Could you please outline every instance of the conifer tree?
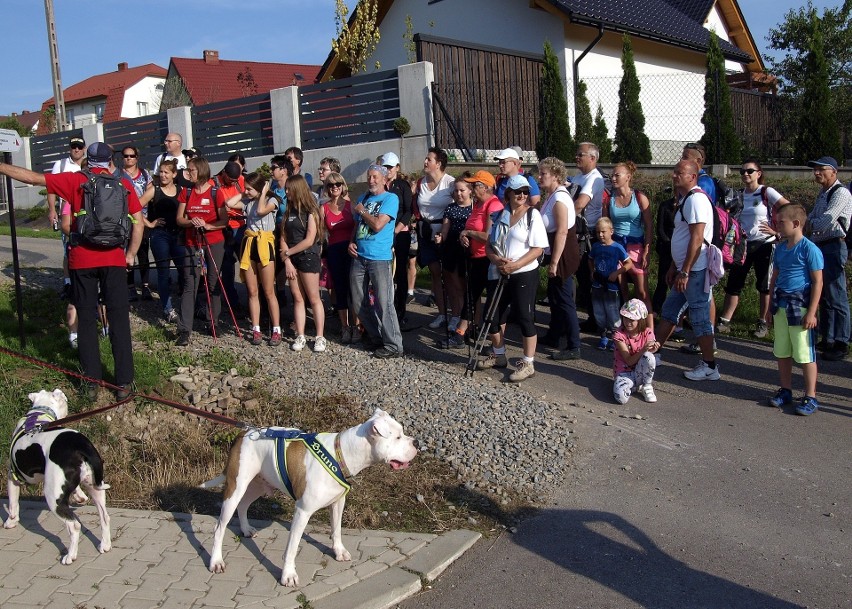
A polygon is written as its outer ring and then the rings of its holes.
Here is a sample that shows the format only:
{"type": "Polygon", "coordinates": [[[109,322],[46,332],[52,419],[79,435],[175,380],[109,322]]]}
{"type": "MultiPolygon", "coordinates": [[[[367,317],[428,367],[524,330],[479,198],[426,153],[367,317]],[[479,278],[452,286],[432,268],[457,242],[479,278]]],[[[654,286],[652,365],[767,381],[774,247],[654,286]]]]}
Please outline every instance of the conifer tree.
{"type": "Polygon", "coordinates": [[[711,31],[706,63],[705,96],[705,109],[702,121],[706,130],[700,141],[705,149],[707,157],[705,164],[738,164],[742,159],[742,142],[735,129],[730,94],[730,88],[726,80],[725,63],[717,35],[711,31]]]}
{"type": "Polygon", "coordinates": [[[559,62],[549,42],[545,40],[544,49],[544,62],[540,87],[540,103],[537,133],[536,150],[539,159],[553,156],[565,160],[573,158],[574,152],[574,144],[571,136],[567,108],[567,101],[562,78],[560,74],[559,62]]]}
{"type": "Polygon", "coordinates": [[[603,108],[599,101],[590,141],[597,144],[600,153],[599,162],[604,163],[608,163],[612,162],[612,141],[609,137],[608,127],[603,116],[603,108]]]}
{"type": "Polygon", "coordinates": [[[621,57],[623,74],[619,89],[619,103],[614,142],[613,162],[630,160],[638,164],[645,164],[650,163],[652,158],[649,139],[645,133],[645,119],[640,100],[640,84],[636,70],[630,38],[626,33],[623,37],[622,58],[621,57]]]}
{"type": "Polygon", "coordinates": [[[590,107],[590,103],[587,94],[587,87],[585,82],[580,80],[578,84],[578,90],[577,101],[575,105],[576,111],[576,119],[575,138],[577,142],[594,141],[592,136],[593,130],[593,121],[590,107]]]}
{"type": "Polygon", "coordinates": [[[831,93],[829,83],[828,65],[826,60],[821,21],[813,9],[810,16],[810,47],[806,57],[802,96],[807,102],[806,110],[801,114],[796,135],[794,151],[794,160],[797,164],[804,165],[809,161],[827,154],[841,161],[842,154],[836,117],[831,108],[831,93]]]}

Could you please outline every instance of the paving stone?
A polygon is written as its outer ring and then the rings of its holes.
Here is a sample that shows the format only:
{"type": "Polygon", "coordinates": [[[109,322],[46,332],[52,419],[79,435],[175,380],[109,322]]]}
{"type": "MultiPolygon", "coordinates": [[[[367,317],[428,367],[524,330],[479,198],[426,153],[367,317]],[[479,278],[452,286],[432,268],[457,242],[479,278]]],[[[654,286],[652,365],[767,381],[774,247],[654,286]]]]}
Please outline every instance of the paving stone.
{"type": "Polygon", "coordinates": [[[58,591],[63,593],[76,595],[78,594],[90,597],[97,593],[97,587],[101,581],[107,577],[107,574],[102,571],[96,570],[87,566],[80,569],[76,578],[64,584],[58,591]]]}
{"type": "Polygon", "coordinates": [[[262,598],[255,596],[249,596],[243,593],[238,593],[235,598],[236,607],[243,609],[258,609],[266,606],[263,601],[270,600],[274,600],[273,606],[278,609],[298,609],[302,607],[302,603],[296,599],[297,594],[276,597],[273,599],[262,598]]]}
{"type": "MultiPolygon", "coordinates": [[[[357,575],[352,569],[348,569],[324,579],[324,583],[331,585],[337,586],[341,589],[344,589],[360,581],[359,577],[357,575]]],[[[300,580],[301,582],[301,575],[300,580]]]]}
{"type": "Polygon", "coordinates": [[[443,534],[429,544],[399,566],[423,575],[427,580],[432,581],[479,539],[482,535],[474,531],[462,530],[454,530],[443,534]]]}
{"type": "Polygon", "coordinates": [[[210,586],[209,581],[212,575],[207,568],[202,566],[196,567],[189,565],[184,571],[183,577],[172,585],[170,589],[182,590],[180,589],[195,590],[205,592],[209,590],[210,586]]]}
{"type": "Polygon", "coordinates": [[[154,600],[158,601],[162,600],[172,584],[180,578],[181,573],[176,573],[167,579],[165,575],[148,573],[141,578],[141,582],[133,592],[128,593],[129,597],[148,600],[154,600]]]}
{"type": "Polygon", "coordinates": [[[389,548],[377,556],[373,560],[380,563],[391,566],[407,558],[395,548],[389,548]]]}
{"type": "MultiPolygon", "coordinates": [[[[28,587],[28,582],[34,575],[46,570],[46,568],[38,568],[34,569],[32,565],[23,564],[19,564],[13,567],[6,572],[3,577],[3,584],[5,588],[16,589],[24,589],[28,587]]],[[[53,564],[59,564],[58,562],[53,564]]]]}
{"type": "Polygon", "coordinates": [[[129,594],[123,598],[121,602],[121,609],[159,609],[161,599],[154,599],[134,597],[129,594]]]}
{"type": "Polygon", "coordinates": [[[409,538],[398,542],[395,547],[401,553],[407,556],[411,556],[426,545],[428,541],[424,539],[411,539],[409,538]]]}
{"type": "Polygon", "coordinates": [[[155,541],[152,539],[136,549],[135,560],[156,563],[161,561],[163,556],[167,554],[169,549],[175,542],[174,540],[164,541],[155,541]]]}
{"type": "Polygon", "coordinates": [[[372,536],[372,535],[365,538],[359,543],[359,547],[364,548],[387,547],[391,546],[391,538],[383,536],[372,536]]]}
{"type": "Polygon", "coordinates": [[[300,590],[312,604],[318,600],[339,592],[341,589],[339,586],[333,585],[324,580],[317,580],[312,583],[303,586],[300,590]]]}
{"type": "Polygon", "coordinates": [[[37,576],[29,579],[27,588],[22,592],[14,597],[14,602],[24,603],[29,602],[33,608],[41,605],[45,601],[57,590],[61,587],[67,585],[68,582],[58,579],[37,576]]]}
{"type": "Polygon", "coordinates": [[[137,589],[137,586],[120,583],[110,582],[101,582],[95,595],[89,600],[88,604],[94,607],[121,607],[120,601],[129,593],[137,589]]]}
{"type": "Polygon", "coordinates": [[[231,581],[240,581],[244,582],[248,581],[250,572],[260,564],[254,557],[245,559],[229,559],[226,564],[226,569],[224,573],[214,574],[213,579],[221,579],[231,581]]]}
{"type": "Polygon", "coordinates": [[[157,560],[149,562],[141,560],[139,557],[134,557],[134,560],[141,563],[145,563],[153,565],[148,570],[153,573],[172,574],[182,573],[187,564],[193,560],[191,556],[181,553],[167,552],[157,560]]]}
{"type": "Polygon", "coordinates": [[[194,606],[196,601],[204,595],[194,590],[170,590],[160,606],[161,609],[189,609],[194,606]]]}
{"type": "Polygon", "coordinates": [[[417,593],[421,588],[420,578],[414,574],[396,567],[393,567],[367,580],[362,581],[339,592],[311,603],[313,609],[372,609],[376,607],[388,607],[417,593]]]}
{"type": "Polygon", "coordinates": [[[389,564],[378,561],[369,560],[354,566],[354,572],[359,580],[363,580],[387,569],[389,564]]]}
{"type": "Polygon", "coordinates": [[[127,560],[122,562],[119,569],[110,576],[110,580],[127,584],[131,584],[137,586],[142,584],[142,576],[148,571],[148,564],[140,561],[127,560]]]}

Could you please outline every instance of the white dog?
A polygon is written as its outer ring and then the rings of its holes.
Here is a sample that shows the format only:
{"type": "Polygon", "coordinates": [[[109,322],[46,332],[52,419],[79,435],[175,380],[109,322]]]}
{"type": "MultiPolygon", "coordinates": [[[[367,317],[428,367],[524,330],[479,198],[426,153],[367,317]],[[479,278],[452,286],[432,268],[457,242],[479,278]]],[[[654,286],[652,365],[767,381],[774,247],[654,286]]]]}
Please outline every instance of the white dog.
{"type": "Polygon", "coordinates": [[[106,509],[105,491],[110,486],[103,481],[103,463],[98,451],[87,438],[75,430],[59,428],[37,432],[37,426],[66,417],[68,413],[67,398],[59,388],[51,392],[43,390],[28,394],[33,406],[17,424],[10,446],[8,482],[8,517],[4,524],[6,530],[18,525],[20,488],[21,484],[34,484],[43,481],[44,494],[49,509],[66,524],[70,539],[67,554],[61,558],[62,564],[71,564],[77,557],[81,525],[68,502],[84,503],[89,499],[79,488],[87,490],[99,512],[102,535],[99,552],[104,553],[111,549],[110,519],[106,509]]]}
{"type": "MultiPolygon", "coordinates": [[[[224,500],[213,540],[209,568],[214,573],[224,572],[225,564],[222,555],[222,545],[228,523],[237,510],[242,534],[247,537],[254,537],[258,532],[248,524],[247,509],[256,499],[276,489],[287,492],[295,499],[295,512],[291,523],[289,539],[283,556],[284,563],[280,584],[297,588],[299,582],[295,566],[295,558],[302,535],[311,515],[322,507],[331,506],[331,538],[336,561],[347,561],[352,558],[342,543],[341,529],[345,497],[349,487],[345,479],[376,463],[387,463],[394,469],[405,469],[418,452],[414,440],[403,433],[402,426],[384,411],[377,409],[368,421],[339,433],[322,433],[315,436],[284,428],[268,428],[244,433],[233,444],[224,476],[224,500]]],[[[216,486],[223,481],[222,477],[201,486],[207,487],[216,486]]]]}

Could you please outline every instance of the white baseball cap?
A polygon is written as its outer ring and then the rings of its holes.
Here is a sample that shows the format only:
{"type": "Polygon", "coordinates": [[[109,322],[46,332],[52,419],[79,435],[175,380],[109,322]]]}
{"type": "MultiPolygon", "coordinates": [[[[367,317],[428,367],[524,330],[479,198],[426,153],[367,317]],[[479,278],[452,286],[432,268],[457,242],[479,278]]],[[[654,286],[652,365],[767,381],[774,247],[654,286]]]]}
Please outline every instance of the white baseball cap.
{"type": "Polygon", "coordinates": [[[520,156],[516,150],[512,148],[506,148],[498,153],[494,158],[496,160],[500,160],[511,159],[520,160],[520,156]]]}
{"type": "Polygon", "coordinates": [[[398,156],[392,152],[388,152],[381,157],[381,165],[388,167],[393,167],[397,166],[400,162],[398,156]]]}

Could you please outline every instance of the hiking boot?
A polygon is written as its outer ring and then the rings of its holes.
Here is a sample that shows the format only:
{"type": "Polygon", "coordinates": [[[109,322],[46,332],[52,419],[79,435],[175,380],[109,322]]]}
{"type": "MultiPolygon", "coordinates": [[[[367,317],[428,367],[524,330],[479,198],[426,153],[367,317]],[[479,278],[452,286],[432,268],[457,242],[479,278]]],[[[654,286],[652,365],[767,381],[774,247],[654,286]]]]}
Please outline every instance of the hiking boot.
{"type": "Polygon", "coordinates": [[[250,342],[252,345],[257,346],[261,345],[263,340],[261,332],[258,330],[254,330],[251,337],[250,342]]]}
{"type": "Polygon", "coordinates": [[[684,371],[683,376],[689,380],[696,381],[712,380],[714,381],[720,379],[719,367],[711,368],[702,360],[693,370],[684,371]]]}
{"type": "Polygon", "coordinates": [[[534,367],[534,363],[522,359],[518,363],[517,369],[508,377],[511,382],[520,382],[530,377],[534,376],[535,372],[534,367]]]}
{"type": "Polygon", "coordinates": [[[446,319],[445,315],[439,314],[427,325],[431,329],[436,329],[441,327],[445,323],[446,319]]]}
{"type": "Polygon", "coordinates": [[[84,387],[88,399],[92,401],[96,401],[98,397],[100,389],[100,385],[96,383],[86,383],[84,387]]]}
{"type": "Polygon", "coordinates": [[[767,335],[769,330],[767,322],[763,320],[758,320],[756,324],[755,330],[753,334],[756,338],[765,338],[767,335]]]}
{"type": "Polygon", "coordinates": [[[123,400],[129,397],[131,392],[131,388],[130,384],[121,384],[115,392],[115,396],[117,400],[123,400]]]}
{"type": "Polygon", "coordinates": [[[129,287],[128,290],[128,301],[131,302],[136,302],[140,299],[139,298],[137,291],[135,287],[129,287]]]}
{"type": "Polygon", "coordinates": [[[448,339],[442,341],[441,345],[443,349],[454,348],[459,348],[465,346],[465,341],[464,336],[457,333],[458,332],[453,332],[448,339]]]}
{"type": "Polygon", "coordinates": [[[646,403],[657,403],[657,398],[652,386],[649,382],[648,384],[640,385],[638,389],[638,392],[646,403]]]}
{"type": "Polygon", "coordinates": [[[151,290],[148,285],[143,285],[141,292],[141,299],[144,301],[148,301],[153,300],[153,295],[151,290]]]}
{"type": "Polygon", "coordinates": [[[475,367],[479,370],[483,370],[493,368],[505,368],[509,365],[505,354],[496,355],[492,351],[486,358],[478,360],[475,367]]]}
{"type": "Polygon", "coordinates": [[[768,399],[769,406],[780,408],[785,405],[792,403],[793,396],[791,390],[786,388],[779,388],[774,396],[768,399]]]}
{"type": "Polygon", "coordinates": [[[373,352],[373,356],[378,359],[387,359],[398,358],[402,356],[402,353],[388,349],[388,348],[383,346],[373,352]]]}
{"type": "Polygon", "coordinates": [[[305,335],[298,335],[295,340],[291,345],[291,350],[298,352],[302,351],[306,345],[306,339],[305,335]]]}
{"type": "Polygon", "coordinates": [[[567,349],[555,352],[549,357],[552,359],[557,361],[576,360],[581,359],[581,352],[579,347],[574,349],[567,349]]]}
{"type": "Polygon", "coordinates": [[[800,404],[795,407],[795,414],[803,416],[808,416],[816,412],[819,406],[818,402],[815,397],[804,396],[801,400],[800,404]]]}
{"type": "Polygon", "coordinates": [[[280,345],[282,341],[281,335],[280,331],[274,331],[271,335],[268,343],[270,347],[276,347],[280,345]]]}
{"type": "Polygon", "coordinates": [[[315,338],[313,349],[314,353],[320,353],[326,351],[327,346],[327,342],[324,337],[320,336],[315,338]]]}
{"type": "Polygon", "coordinates": [[[730,320],[725,320],[720,318],[720,319],[716,327],[716,332],[720,334],[726,334],[730,333],[731,328],[731,324],[730,320]]]}
{"type": "Polygon", "coordinates": [[[176,341],[176,346],[188,346],[190,342],[190,332],[186,331],[182,331],[184,332],[179,332],[178,337],[176,341]]]}

